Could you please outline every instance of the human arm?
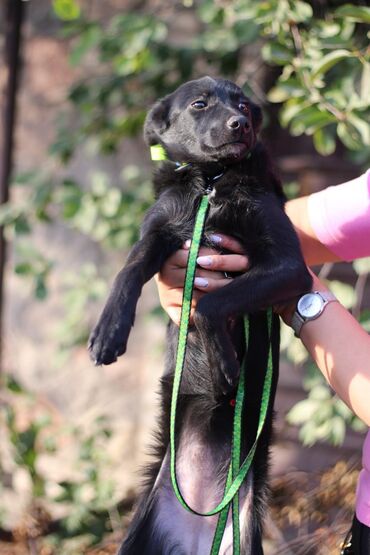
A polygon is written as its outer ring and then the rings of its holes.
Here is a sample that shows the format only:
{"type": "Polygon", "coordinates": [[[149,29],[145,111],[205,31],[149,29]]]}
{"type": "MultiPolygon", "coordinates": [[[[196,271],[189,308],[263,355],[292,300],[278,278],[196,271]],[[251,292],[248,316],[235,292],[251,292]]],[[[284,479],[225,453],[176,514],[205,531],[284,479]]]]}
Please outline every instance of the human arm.
{"type": "Polygon", "coordinates": [[[333,262],[340,261],[340,258],[323,244],[318,238],[311,222],[308,205],[309,201],[309,197],[305,196],[288,201],[285,206],[285,211],[293,224],[299,239],[303,255],[308,266],[322,264],[328,262],[333,262]]]}

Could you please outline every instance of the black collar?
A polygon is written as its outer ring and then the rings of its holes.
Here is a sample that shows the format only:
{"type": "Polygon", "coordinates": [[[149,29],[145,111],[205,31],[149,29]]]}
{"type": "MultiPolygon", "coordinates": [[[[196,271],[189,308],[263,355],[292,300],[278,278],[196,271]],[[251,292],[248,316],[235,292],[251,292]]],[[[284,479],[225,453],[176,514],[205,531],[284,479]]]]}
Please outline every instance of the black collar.
{"type": "MultiPolygon", "coordinates": [[[[182,172],[194,167],[198,168],[201,172],[205,182],[207,192],[212,191],[214,185],[224,174],[226,170],[226,166],[222,164],[215,162],[204,164],[198,164],[195,166],[191,163],[187,163],[173,162],[176,167],[174,171],[178,172],[182,172]]],[[[163,146],[158,144],[150,147],[151,153],[151,157],[153,161],[163,161],[168,160],[167,154],[163,146]]],[[[246,157],[249,158],[251,153],[249,152],[246,157]]]]}

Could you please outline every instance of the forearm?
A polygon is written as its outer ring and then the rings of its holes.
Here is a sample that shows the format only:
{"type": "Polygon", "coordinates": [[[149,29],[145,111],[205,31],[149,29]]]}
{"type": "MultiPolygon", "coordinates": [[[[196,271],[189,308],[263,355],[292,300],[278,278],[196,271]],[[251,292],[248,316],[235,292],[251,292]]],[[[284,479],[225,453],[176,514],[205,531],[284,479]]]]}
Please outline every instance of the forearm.
{"type": "Polygon", "coordinates": [[[305,260],[308,265],[313,265],[322,264],[326,262],[330,262],[339,261],[340,259],[319,241],[312,227],[309,219],[308,202],[308,197],[302,197],[291,200],[286,203],[285,208],[286,213],[292,222],[298,235],[305,260]]]}
{"type": "MultiPolygon", "coordinates": [[[[301,333],[301,339],[307,349],[328,382],[338,395],[353,411],[363,421],[370,427],[370,338],[349,312],[339,302],[330,302],[318,319],[306,323],[303,327],[301,333]]],[[[315,286],[316,290],[324,289],[322,284],[316,279],[315,286]]]]}

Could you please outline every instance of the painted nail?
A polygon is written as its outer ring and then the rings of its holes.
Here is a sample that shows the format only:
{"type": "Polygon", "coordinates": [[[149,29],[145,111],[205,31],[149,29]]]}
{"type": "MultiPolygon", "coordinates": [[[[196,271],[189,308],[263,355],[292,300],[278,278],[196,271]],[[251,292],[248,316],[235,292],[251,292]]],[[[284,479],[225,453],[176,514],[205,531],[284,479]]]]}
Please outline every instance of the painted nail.
{"type": "Polygon", "coordinates": [[[212,261],[211,257],[207,256],[201,256],[197,258],[197,263],[201,266],[205,266],[207,267],[212,265],[212,261]]]}
{"type": "Polygon", "coordinates": [[[212,233],[209,237],[212,242],[216,244],[220,244],[222,242],[222,238],[220,236],[213,234],[212,233]]]}
{"type": "Polygon", "coordinates": [[[200,277],[196,277],[194,280],[194,284],[195,286],[206,287],[208,286],[208,280],[204,278],[200,277]]]}
{"type": "Polygon", "coordinates": [[[183,248],[188,249],[190,249],[191,244],[191,240],[189,239],[187,240],[186,240],[183,246],[183,248]]]}

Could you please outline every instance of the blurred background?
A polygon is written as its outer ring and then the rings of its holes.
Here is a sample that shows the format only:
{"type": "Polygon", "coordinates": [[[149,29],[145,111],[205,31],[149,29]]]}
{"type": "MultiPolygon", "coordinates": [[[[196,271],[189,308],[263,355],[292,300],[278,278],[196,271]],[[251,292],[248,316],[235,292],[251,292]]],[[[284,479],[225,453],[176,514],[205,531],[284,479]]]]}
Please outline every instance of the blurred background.
{"type": "MultiPolygon", "coordinates": [[[[0,305],[1,309],[0,468],[0,554],[74,555],[114,553],[124,533],[138,489],[140,469],[147,459],[156,412],[158,381],[162,367],[166,318],[161,311],[153,282],[145,286],[126,356],[110,367],[94,368],[86,352],[86,341],[113,280],[138,232],[142,215],[152,201],[150,157],[141,135],[146,112],[154,101],[189,79],[207,75],[232,79],[264,109],[263,137],[280,171],[288,197],[303,195],[360,175],[369,165],[370,128],[369,123],[370,74],[369,35],[370,10],[364,2],[269,0],[178,0],[2,0],[0,7],[0,85],[1,89],[0,166],[0,305]]],[[[364,426],[329,389],[299,343],[286,327],[282,334],[281,376],[276,406],[276,441],[272,453],[272,493],[265,533],[266,555],[338,555],[340,543],[351,522],[364,426]]],[[[341,300],[370,332],[369,258],[350,264],[327,265],[317,269],[341,300]]]]}

